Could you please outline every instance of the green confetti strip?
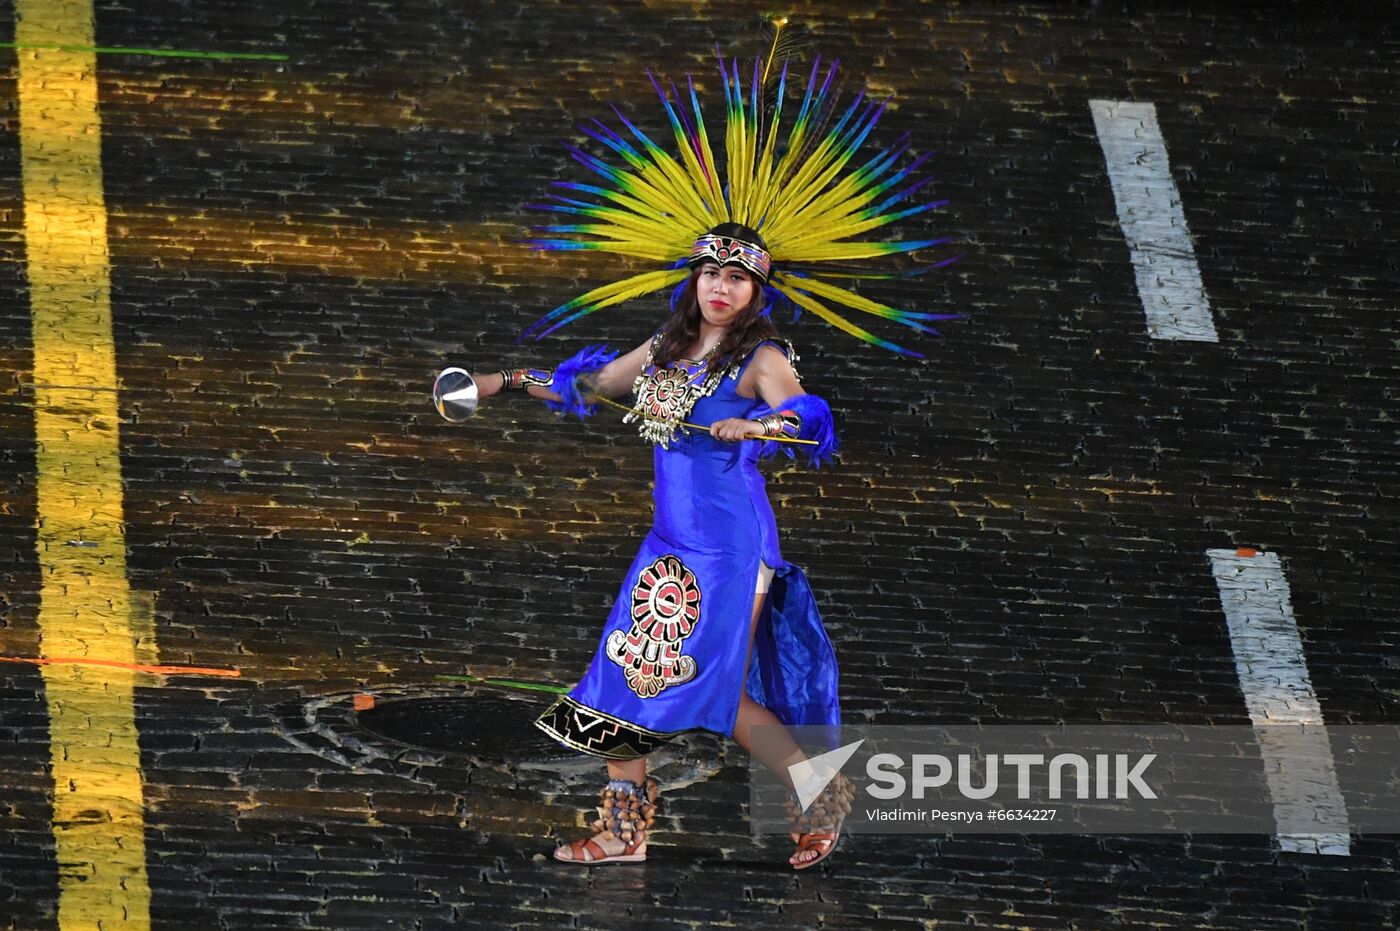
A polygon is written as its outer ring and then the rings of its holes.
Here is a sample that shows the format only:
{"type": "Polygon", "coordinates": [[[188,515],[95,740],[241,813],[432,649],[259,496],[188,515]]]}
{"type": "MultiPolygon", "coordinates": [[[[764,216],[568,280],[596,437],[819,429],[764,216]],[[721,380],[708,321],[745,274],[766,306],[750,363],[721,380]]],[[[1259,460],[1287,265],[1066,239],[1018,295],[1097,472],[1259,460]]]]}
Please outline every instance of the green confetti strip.
{"type": "Polygon", "coordinates": [[[218,60],[255,60],[286,61],[290,58],[287,54],[271,53],[212,52],[189,50],[125,47],[106,47],[52,44],[5,42],[0,44],[0,48],[23,50],[48,50],[74,52],[90,52],[106,54],[118,54],[176,58],[188,58],[218,60]]]}
{"type": "Polygon", "coordinates": [[[514,680],[478,677],[467,675],[451,675],[441,674],[434,677],[440,680],[459,681],[480,684],[500,686],[525,690],[546,692],[553,694],[567,694],[568,688],[546,684],[523,682],[514,680]]]}

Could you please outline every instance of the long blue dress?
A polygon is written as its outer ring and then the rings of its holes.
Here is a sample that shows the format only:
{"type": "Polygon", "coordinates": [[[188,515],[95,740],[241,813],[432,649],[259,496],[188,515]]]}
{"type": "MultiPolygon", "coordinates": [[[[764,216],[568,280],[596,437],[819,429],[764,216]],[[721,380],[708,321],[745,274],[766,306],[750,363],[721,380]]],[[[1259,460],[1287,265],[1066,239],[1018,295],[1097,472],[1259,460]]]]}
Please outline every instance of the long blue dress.
{"type": "MultiPolygon", "coordinates": [[[[782,558],[774,516],[758,466],[761,441],[721,442],[700,431],[684,429],[654,449],[655,519],[621,587],[590,666],[578,684],[537,718],[536,725],[567,746],[595,756],[621,760],[645,755],[681,732],[698,728],[731,736],[744,686],[752,698],[788,725],[839,725],[836,658],[803,572],[782,558]],[[745,680],[751,617],[760,562],[776,570],[754,638],[753,657],[745,680]]],[[[757,352],[757,346],[739,365],[725,374],[711,393],[695,402],[686,420],[705,425],[728,417],[751,418],[769,409],[761,400],[738,395],[740,377],[757,352]]],[[[661,371],[649,362],[642,377],[676,378],[698,383],[705,370],[683,360],[661,371]]]]}

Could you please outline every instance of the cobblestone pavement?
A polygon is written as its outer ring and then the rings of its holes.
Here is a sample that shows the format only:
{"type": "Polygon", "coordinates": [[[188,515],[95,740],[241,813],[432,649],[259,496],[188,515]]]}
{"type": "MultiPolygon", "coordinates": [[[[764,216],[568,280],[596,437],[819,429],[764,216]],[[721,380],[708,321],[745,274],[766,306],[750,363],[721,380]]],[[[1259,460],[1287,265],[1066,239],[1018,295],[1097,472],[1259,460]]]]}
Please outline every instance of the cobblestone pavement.
{"type": "MultiPolygon", "coordinates": [[[[1268,836],[858,836],[809,874],[786,868],[786,845],[746,832],[746,759],[716,738],[696,737],[669,755],[663,826],[647,863],[598,873],[557,868],[539,856],[575,829],[597,769],[568,761],[521,765],[506,754],[417,751],[357,727],[352,698],[475,697],[498,713],[461,715],[464,734],[510,728],[546,696],[435,679],[457,673],[569,684],[581,671],[650,512],[650,452],[615,421],[561,424],[537,404],[493,405],[466,427],[443,424],[425,401],[432,374],[443,365],[548,362],[596,340],[632,346],[651,331],[651,310],[607,311],[538,348],[511,342],[522,326],[602,274],[605,262],[534,257],[511,243],[535,217],[520,208],[572,167],[557,141],[615,99],[656,126],[645,66],[709,77],[713,46],[747,57],[759,51],[756,7],[736,2],[434,2],[98,0],[98,46],[284,52],[289,62],[98,56],[130,585],[151,595],[159,661],[240,669],[242,678],[149,677],[136,689],[152,923],[157,928],[1062,928],[1379,929],[1400,926],[1400,850],[1389,836],[1353,836],[1350,856],[1286,855],[1268,836]]],[[[911,227],[956,236],[965,260],[933,275],[871,289],[899,306],[967,312],[914,363],[855,344],[808,317],[784,328],[800,349],[805,382],[837,410],[845,451],[834,471],[769,470],[786,556],[810,575],[842,662],[844,708],[857,723],[1249,722],[1206,549],[1251,546],[1283,556],[1312,681],[1327,722],[1366,724],[1400,721],[1400,447],[1400,326],[1394,314],[1400,249],[1400,137],[1394,107],[1400,15],[1252,4],[920,3],[853,0],[797,6],[819,47],[894,101],[884,132],[912,129],[951,205],[911,227]],[[1220,342],[1150,340],[1088,100],[1154,102],[1220,342]]],[[[37,656],[36,456],[14,51],[0,49],[0,288],[0,653],[37,656]]],[[[44,684],[33,666],[0,663],[0,929],[56,928],[59,884],[44,684]]]]}

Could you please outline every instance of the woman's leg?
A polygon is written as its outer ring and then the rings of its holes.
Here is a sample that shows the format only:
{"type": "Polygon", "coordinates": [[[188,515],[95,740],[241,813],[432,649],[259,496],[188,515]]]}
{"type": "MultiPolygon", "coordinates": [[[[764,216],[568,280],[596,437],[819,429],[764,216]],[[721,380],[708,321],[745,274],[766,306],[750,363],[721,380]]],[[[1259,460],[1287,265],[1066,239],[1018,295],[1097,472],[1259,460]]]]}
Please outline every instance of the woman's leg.
{"type": "MultiPolygon", "coordinates": [[[[607,760],[606,765],[609,780],[625,780],[644,787],[645,794],[647,758],[643,756],[632,760],[621,761],[607,760]]],[[[595,843],[610,857],[624,852],[626,845],[623,840],[610,831],[605,830],[594,834],[590,839],[595,843]]],[[[574,843],[558,848],[555,853],[556,858],[563,860],[587,859],[580,847],[581,842],[574,843]]],[[[636,852],[644,854],[646,849],[644,840],[636,852]]]]}
{"type": "Polygon", "coordinates": [[[645,756],[631,760],[623,761],[608,760],[606,763],[609,779],[624,779],[639,784],[643,784],[646,778],[647,760],[645,756]]]}
{"type": "MultiPolygon", "coordinates": [[[[791,789],[791,779],[787,767],[806,758],[772,711],[754,702],[745,689],[742,693],[733,737],[743,748],[753,754],[786,785],[791,789]],[[762,754],[755,754],[751,746],[751,728],[757,726],[769,726],[777,728],[775,740],[765,741],[762,754]]],[[[766,564],[760,562],[757,590],[753,602],[744,676],[745,683],[751,662],[756,629],[762,613],[773,572],[766,564]]]]}
{"type": "MultiPolygon", "coordinates": [[[[805,755],[782,724],[770,710],[753,701],[746,690],[742,693],[733,737],[739,745],[756,757],[785,785],[792,788],[789,766],[806,759],[805,755]],[[777,739],[763,741],[762,754],[755,753],[751,746],[751,729],[757,726],[777,727],[777,739]]],[[[767,596],[766,585],[763,590],[755,595],[750,630],[748,658],[745,667],[745,682],[752,653],[754,636],[767,596]]],[[[789,862],[795,866],[819,857],[819,851],[806,849],[794,853],[789,862]]],[[[790,836],[794,843],[799,842],[799,835],[793,832],[790,836]]],[[[768,567],[761,565],[761,570],[768,567]]]]}
{"type": "Polygon", "coordinates": [[[793,788],[788,767],[805,759],[805,756],[778,719],[766,708],[756,703],[746,693],[742,695],[733,737],[739,745],[752,754],[788,787],[793,788]],[[762,742],[761,752],[755,752],[751,745],[751,729],[756,726],[770,726],[775,728],[774,739],[767,739],[762,742]]]}

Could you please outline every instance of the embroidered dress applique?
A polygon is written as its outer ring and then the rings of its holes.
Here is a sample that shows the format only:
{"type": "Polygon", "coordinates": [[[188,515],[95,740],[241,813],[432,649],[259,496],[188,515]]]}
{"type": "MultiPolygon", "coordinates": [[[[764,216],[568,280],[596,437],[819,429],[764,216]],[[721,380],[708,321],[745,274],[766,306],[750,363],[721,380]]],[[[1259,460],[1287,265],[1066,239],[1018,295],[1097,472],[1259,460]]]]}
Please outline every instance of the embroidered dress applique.
{"type": "Polygon", "coordinates": [[[642,699],[654,697],[667,687],[691,681],[698,671],[694,658],[681,653],[683,641],[692,634],[700,616],[701,591],[694,574],[675,554],[666,554],[641,571],[631,597],[631,628],[626,632],[615,630],[606,641],[606,654],[622,669],[629,688],[642,699]]]}

